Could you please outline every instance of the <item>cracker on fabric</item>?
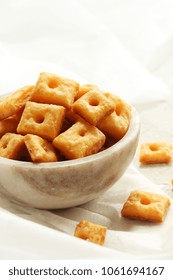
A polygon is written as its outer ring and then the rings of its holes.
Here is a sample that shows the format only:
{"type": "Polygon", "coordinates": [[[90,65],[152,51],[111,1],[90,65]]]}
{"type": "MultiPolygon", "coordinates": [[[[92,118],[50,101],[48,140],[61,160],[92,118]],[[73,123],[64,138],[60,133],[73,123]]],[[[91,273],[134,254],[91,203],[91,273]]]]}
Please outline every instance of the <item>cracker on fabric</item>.
{"type": "Polygon", "coordinates": [[[64,132],[58,135],[53,141],[53,145],[68,159],[73,159],[82,158],[96,153],[101,149],[105,142],[105,135],[95,127],[84,121],[79,121],[74,124],[68,129],[64,132]]]}
{"type": "Polygon", "coordinates": [[[11,95],[7,96],[0,100],[0,120],[7,118],[15,114],[24,107],[27,101],[30,100],[33,90],[34,86],[25,86],[12,93],[11,95]]]}
{"type": "Polygon", "coordinates": [[[59,133],[61,129],[64,120],[65,114],[65,107],[49,104],[44,104],[28,101],[23,112],[21,119],[17,128],[17,132],[24,135],[27,134],[34,134],[47,139],[49,140],[53,140],[59,133]]]}
{"type": "Polygon", "coordinates": [[[79,89],[79,85],[76,81],[63,77],[51,73],[47,73],[43,72],[44,73],[40,73],[40,74],[34,89],[31,100],[36,102],[43,103],[58,105],[65,106],[63,107],[69,108],[71,107],[74,101],[74,99],[77,94],[79,89]]]}
{"type": "Polygon", "coordinates": [[[95,126],[96,126],[99,121],[104,118],[108,115],[112,113],[114,110],[114,104],[109,100],[103,94],[98,91],[89,91],[80,98],[74,102],[73,107],[74,112],[81,116],[84,120],[95,126]]]}
{"type": "Polygon", "coordinates": [[[148,221],[151,222],[155,222],[160,223],[164,221],[165,217],[165,215],[170,205],[170,201],[168,197],[164,195],[153,193],[141,191],[132,191],[129,196],[127,200],[123,206],[121,213],[123,217],[131,219],[148,221]]]}
{"type": "Polygon", "coordinates": [[[170,143],[164,142],[147,142],[149,143],[145,143],[141,144],[140,150],[140,154],[139,161],[143,164],[159,164],[163,163],[168,164],[172,159],[172,146],[170,143]]]}
{"type": "Polygon", "coordinates": [[[106,235],[107,227],[97,224],[95,224],[89,221],[83,220],[77,224],[77,225],[75,229],[74,236],[75,236],[82,239],[87,240],[94,243],[101,245],[103,245],[105,241],[106,235]]]}

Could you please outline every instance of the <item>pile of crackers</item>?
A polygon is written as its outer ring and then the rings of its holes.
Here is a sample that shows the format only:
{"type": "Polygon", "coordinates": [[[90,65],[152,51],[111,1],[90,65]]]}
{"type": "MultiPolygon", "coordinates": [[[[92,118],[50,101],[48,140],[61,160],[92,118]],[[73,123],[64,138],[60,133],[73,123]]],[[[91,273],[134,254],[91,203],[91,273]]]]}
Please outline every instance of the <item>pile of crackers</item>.
{"type": "MultiPolygon", "coordinates": [[[[35,85],[24,86],[8,96],[0,100],[0,156],[10,159],[30,161],[34,163],[52,162],[82,158],[99,152],[117,143],[126,133],[130,124],[131,112],[131,106],[119,97],[109,92],[104,92],[95,85],[91,84],[87,84],[81,85],[76,81],[53,74],[44,72],[39,75],[35,85]]],[[[130,194],[123,206],[121,212],[122,217],[132,219],[160,223],[164,221],[165,215],[170,205],[170,201],[167,196],[153,193],[134,190],[130,194]]],[[[152,142],[141,144],[140,156],[139,160],[141,164],[168,163],[172,160],[172,145],[164,142],[152,142]]],[[[90,221],[82,220],[75,227],[74,236],[102,245],[105,241],[107,228],[103,225],[95,224],[90,221]]]]}
{"type": "Polygon", "coordinates": [[[118,97],[108,92],[101,91],[96,85],[90,84],[81,85],[76,81],[50,73],[42,72],[39,76],[35,85],[25,86],[19,89],[10,95],[0,100],[0,156],[15,160],[21,160],[30,161],[35,163],[52,162],[82,158],[99,152],[111,146],[121,139],[127,131],[129,126],[131,113],[131,106],[118,97]]]}

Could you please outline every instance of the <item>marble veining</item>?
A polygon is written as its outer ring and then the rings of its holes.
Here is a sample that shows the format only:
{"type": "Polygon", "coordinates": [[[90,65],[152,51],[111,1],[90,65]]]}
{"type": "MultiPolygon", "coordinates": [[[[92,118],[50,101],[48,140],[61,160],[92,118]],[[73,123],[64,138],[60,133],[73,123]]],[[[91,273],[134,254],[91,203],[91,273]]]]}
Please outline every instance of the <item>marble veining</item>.
{"type": "Polygon", "coordinates": [[[37,165],[30,163],[29,164],[21,163],[6,159],[0,158],[0,189],[5,190],[6,195],[32,207],[47,209],[57,209],[75,206],[85,203],[97,197],[111,187],[123,174],[133,159],[138,143],[140,128],[140,124],[137,112],[133,108],[130,126],[125,136],[116,144],[108,149],[93,156],[86,157],[85,159],[72,162],[68,165],[59,163],[51,165],[52,164],[45,164],[37,165]]]}

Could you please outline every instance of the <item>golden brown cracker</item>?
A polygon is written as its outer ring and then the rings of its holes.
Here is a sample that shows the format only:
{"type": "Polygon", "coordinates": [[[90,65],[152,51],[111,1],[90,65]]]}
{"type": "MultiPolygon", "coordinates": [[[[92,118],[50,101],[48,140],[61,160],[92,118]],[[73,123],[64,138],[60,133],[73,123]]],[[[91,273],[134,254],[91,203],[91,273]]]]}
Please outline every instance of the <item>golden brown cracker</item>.
{"type": "Polygon", "coordinates": [[[34,134],[47,139],[49,140],[53,140],[59,133],[61,129],[64,120],[65,114],[65,107],[49,104],[44,104],[28,101],[23,112],[21,119],[17,128],[17,132],[24,135],[27,134],[34,134]]]}
{"type": "Polygon", "coordinates": [[[131,106],[123,101],[121,98],[110,93],[104,93],[104,94],[114,105],[114,112],[99,122],[97,126],[102,132],[112,137],[118,141],[119,140],[124,136],[128,129],[130,123],[131,111],[131,106]]]}
{"type": "Polygon", "coordinates": [[[148,142],[146,143],[142,143],[140,149],[140,154],[139,161],[143,164],[159,164],[163,163],[168,164],[172,159],[172,146],[170,143],[164,142],[148,142]]]}
{"type": "Polygon", "coordinates": [[[1,120],[0,121],[0,137],[2,137],[5,133],[9,132],[14,133],[16,133],[16,130],[21,117],[22,112],[21,110],[19,111],[15,114],[11,116],[8,117],[8,118],[1,120]]]}
{"type": "Polygon", "coordinates": [[[114,106],[108,98],[107,98],[101,93],[97,91],[89,91],[76,101],[74,102],[73,107],[74,112],[80,115],[86,121],[95,126],[96,126],[99,121],[104,118],[108,115],[112,113],[114,110],[114,106]]]}
{"type": "Polygon", "coordinates": [[[123,206],[121,213],[123,217],[130,218],[130,219],[143,220],[151,222],[157,222],[159,223],[164,221],[165,215],[170,205],[170,201],[167,196],[159,194],[141,191],[132,191],[129,196],[127,200],[123,206]]]}
{"type": "Polygon", "coordinates": [[[30,100],[33,90],[34,86],[25,86],[12,93],[11,95],[7,96],[0,100],[0,120],[7,118],[15,114],[24,107],[27,101],[30,100]]]}
{"type": "Polygon", "coordinates": [[[40,137],[40,136],[29,134],[28,134],[24,136],[24,141],[31,158],[34,163],[52,162],[56,162],[58,159],[56,152],[52,144],[52,143],[47,140],[40,137]]]}
{"type": "Polygon", "coordinates": [[[63,77],[51,73],[47,73],[43,72],[44,73],[40,73],[39,77],[35,86],[32,97],[32,101],[43,103],[58,105],[65,106],[63,107],[69,108],[71,107],[74,101],[74,99],[77,94],[79,89],[79,85],[76,81],[63,77]]]}
{"type": "Polygon", "coordinates": [[[18,160],[19,159],[22,152],[25,147],[24,138],[23,136],[18,134],[12,133],[7,133],[3,135],[0,140],[0,156],[3,157],[16,160],[16,159],[18,160]]]}
{"type": "Polygon", "coordinates": [[[82,239],[87,240],[94,243],[101,245],[103,245],[105,241],[107,229],[107,227],[97,224],[95,224],[89,221],[83,220],[77,224],[77,225],[75,229],[74,236],[75,236],[82,239]]]}
{"type": "Polygon", "coordinates": [[[66,158],[71,159],[81,158],[96,153],[101,149],[104,144],[105,140],[105,135],[95,127],[84,121],[82,122],[77,122],[64,132],[59,135],[53,140],[53,144],[66,158]]]}
{"type": "Polygon", "coordinates": [[[92,90],[93,91],[99,91],[99,90],[98,86],[97,86],[93,84],[83,84],[79,86],[79,90],[75,98],[75,100],[79,99],[81,97],[86,93],[87,93],[87,92],[92,90]]]}

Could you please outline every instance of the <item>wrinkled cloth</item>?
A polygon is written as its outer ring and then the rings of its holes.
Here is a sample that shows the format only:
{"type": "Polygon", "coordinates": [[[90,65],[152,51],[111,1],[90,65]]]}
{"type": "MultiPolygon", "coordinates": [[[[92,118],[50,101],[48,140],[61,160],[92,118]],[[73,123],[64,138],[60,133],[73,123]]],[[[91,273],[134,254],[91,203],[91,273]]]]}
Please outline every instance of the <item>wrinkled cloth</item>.
{"type": "MultiPolygon", "coordinates": [[[[89,0],[50,0],[25,1],[19,0],[0,1],[0,96],[9,93],[24,85],[35,83],[40,72],[51,72],[75,79],[81,83],[87,82],[96,84],[105,90],[114,92],[135,106],[142,116],[141,125],[145,122],[145,140],[148,136],[153,137],[152,128],[154,124],[154,120],[147,119],[147,111],[155,108],[157,104],[167,103],[172,98],[173,80],[172,72],[173,66],[173,33],[172,2],[168,0],[147,1],[107,0],[103,1],[89,0]]],[[[0,195],[0,259],[56,259],[103,258],[126,259],[172,259],[173,253],[172,231],[173,227],[173,215],[172,202],[163,224],[153,224],[145,222],[131,221],[121,217],[121,209],[131,190],[138,189],[160,193],[168,195],[171,201],[173,199],[169,184],[165,184],[163,175],[163,182],[157,184],[143,176],[135,160],[129,167],[120,180],[108,191],[97,199],[83,205],[69,209],[46,211],[21,206],[0,195]],[[73,237],[74,229],[77,223],[84,218],[108,227],[105,243],[103,247],[73,237]]],[[[145,172],[152,174],[152,170],[148,168],[145,172]]],[[[171,119],[171,110],[169,114],[171,119]]]]}

